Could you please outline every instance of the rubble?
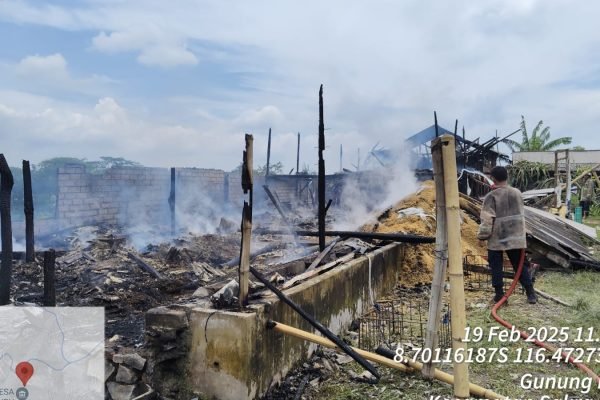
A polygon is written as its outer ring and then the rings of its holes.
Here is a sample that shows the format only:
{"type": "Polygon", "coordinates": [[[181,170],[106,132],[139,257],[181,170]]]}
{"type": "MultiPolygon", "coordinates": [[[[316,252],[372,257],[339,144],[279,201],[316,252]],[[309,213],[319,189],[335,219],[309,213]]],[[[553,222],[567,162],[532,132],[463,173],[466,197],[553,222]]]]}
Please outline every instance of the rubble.
{"type": "Polygon", "coordinates": [[[123,364],[131,367],[139,371],[143,370],[146,363],[146,359],[145,359],[136,353],[131,353],[129,354],[115,354],[113,357],[113,362],[119,364],[123,364]]]}
{"type": "Polygon", "coordinates": [[[126,385],[114,382],[109,382],[107,385],[108,392],[113,400],[131,400],[132,396],[136,385],[126,385]]]}
{"type": "Polygon", "coordinates": [[[116,382],[127,384],[131,384],[137,382],[138,378],[135,372],[132,370],[123,365],[120,365],[117,372],[116,378],[116,382]]]}

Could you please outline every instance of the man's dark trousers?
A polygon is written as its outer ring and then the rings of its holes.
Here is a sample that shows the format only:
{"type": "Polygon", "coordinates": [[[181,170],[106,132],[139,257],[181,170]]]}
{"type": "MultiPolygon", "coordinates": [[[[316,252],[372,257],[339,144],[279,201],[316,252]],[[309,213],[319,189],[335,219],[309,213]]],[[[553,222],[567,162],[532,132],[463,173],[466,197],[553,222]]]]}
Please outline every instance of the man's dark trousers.
{"type": "MultiPolygon", "coordinates": [[[[503,288],[503,250],[488,250],[488,262],[491,269],[492,277],[492,286],[495,288],[503,288]]],[[[527,288],[532,286],[532,282],[529,270],[529,263],[526,257],[525,259],[521,275],[519,280],[524,287],[527,288]]],[[[512,265],[515,272],[517,271],[521,255],[521,249],[504,250],[505,251],[512,265]]]]}

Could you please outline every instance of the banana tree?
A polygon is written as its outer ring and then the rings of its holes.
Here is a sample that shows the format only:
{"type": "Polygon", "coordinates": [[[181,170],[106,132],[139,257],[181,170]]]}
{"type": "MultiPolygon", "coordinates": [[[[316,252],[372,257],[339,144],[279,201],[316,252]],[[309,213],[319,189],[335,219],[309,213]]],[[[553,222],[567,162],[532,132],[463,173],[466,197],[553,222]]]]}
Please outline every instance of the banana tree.
{"type": "Polygon", "coordinates": [[[522,120],[520,126],[522,134],[522,139],[520,143],[511,139],[505,139],[504,142],[510,147],[513,152],[518,151],[551,151],[562,145],[567,145],[572,143],[572,137],[562,137],[550,140],[550,126],[543,127],[543,122],[541,119],[530,134],[527,131],[525,119],[521,116],[522,120]]]}

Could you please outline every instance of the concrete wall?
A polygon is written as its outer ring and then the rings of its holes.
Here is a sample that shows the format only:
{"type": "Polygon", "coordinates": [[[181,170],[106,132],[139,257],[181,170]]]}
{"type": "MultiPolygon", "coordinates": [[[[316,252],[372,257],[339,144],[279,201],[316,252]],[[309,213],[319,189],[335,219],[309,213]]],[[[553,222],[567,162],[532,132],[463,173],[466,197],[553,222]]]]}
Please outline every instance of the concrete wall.
{"type": "MultiPolygon", "coordinates": [[[[152,384],[163,396],[184,399],[197,394],[204,398],[229,400],[256,399],[265,393],[270,386],[280,381],[296,362],[310,355],[316,347],[304,341],[282,335],[266,329],[266,323],[270,319],[312,332],[312,327],[290,308],[272,294],[257,304],[251,306],[247,312],[234,312],[202,308],[192,304],[176,307],[177,311],[165,309],[150,310],[145,322],[149,340],[156,345],[156,357],[165,357],[161,349],[170,348],[178,354],[179,358],[153,362],[154,379],[152,384]],[[164,322],[173,311],[182,314],[176,319],[177,334],[163,335],[170,330],[164,322]],[[161,334],[165,337],[165,341],[155,341],[161,334]],[[185,323],[180,322],[185,314],[185,323]],[[175,386],[180,392],[173,392],[175,386]]],[[[397,281],[397,276],[403,256],[403,245],[391,244],[370,254],[372,279],[369,283],[369,262],[365,255],[287,290],[286,294],[297,304],[336,334],[342,333],[354,319],[361,315],[370,307],[369,284],[376,298],[392,290],[397,281]]]]}
{"type": "MultiPolygon", "coordinates": [[[[555,151],[548,151],[546,152],[514,152],[512,156],[513,162],[523,161],[538,162],[548,164],[553,170],[555,162],[555,151]]],[[[589,165],[600,164],[600,150],[572,151],[572,149],[569,153],[572,165],[580,165],[591,164],[589,165]]],[[[560,162],[564,165],[564,160],[560,162]]],[[[561,158],[565,156],[561,154],[561,158]]]]}

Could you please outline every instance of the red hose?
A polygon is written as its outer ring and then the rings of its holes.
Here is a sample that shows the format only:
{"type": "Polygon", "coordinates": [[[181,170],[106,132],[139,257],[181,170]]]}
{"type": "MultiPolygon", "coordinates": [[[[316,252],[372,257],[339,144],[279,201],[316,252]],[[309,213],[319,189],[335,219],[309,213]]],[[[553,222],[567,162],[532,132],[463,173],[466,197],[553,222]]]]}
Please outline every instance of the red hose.
{"type": "MultiPolygon", "coordinates": [[[[513,325],[503,319],[497,314],[497,310],[506,302],[515,289],[523,268],[525,259],[525,250],[522,249],[519,264],[513,280],[510,287],[505,295],[492,308],[491,314],[498,323],[509,329],[513,329],[513,325]]],[[[586,364],[578,362],[571,356],[568,357],[565,352],[561,352],[563,358],[584,372],[590,377],[595,380],[597,384],[600,384],[600,378],[586,364]]],[[[558,349],[536,339],[532,342],[539,346],[555,353],[558,349]]],[[[520,335],[524,339],[529,339],[529,334],[523,331],[519,331],[520,335]]]]}

